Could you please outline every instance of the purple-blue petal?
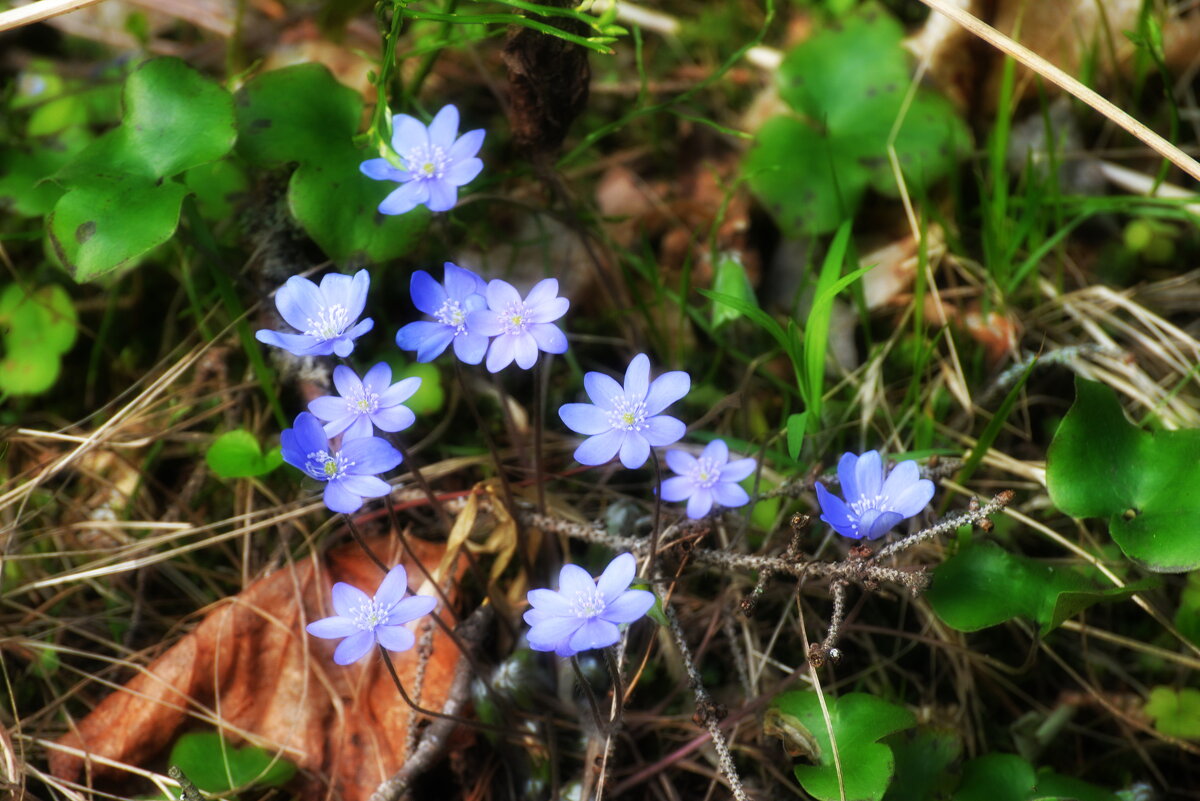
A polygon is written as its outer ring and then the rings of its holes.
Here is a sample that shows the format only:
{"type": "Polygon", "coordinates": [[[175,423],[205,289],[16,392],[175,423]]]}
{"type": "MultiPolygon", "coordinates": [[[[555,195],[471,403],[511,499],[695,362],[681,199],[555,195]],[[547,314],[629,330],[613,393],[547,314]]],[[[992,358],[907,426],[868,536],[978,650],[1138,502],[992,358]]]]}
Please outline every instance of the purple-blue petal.
{"type": "Polygon", "coordinates": [[[413,425],[416,419],[411,409],[402,405],[396,405],[391,407],[381,408],[370,415],[370,421],[382,431],[392,433],[402,431],[413,425]]]}
{"type": "Polygon", "coordinates": [[[616,404],[618,400],[624,397],[624,390],[619,383],[608,375],[592,371],[586,373],[584,377],[584,388],[591,401],[603,409],[612,409],[616,404]]]}
{"type": "Polygon", "coordinates": [[[861,536],[869,540],[875,540],[885,535],[904,519],[902,515],[897,512],[869,509],[862,514],[859,523],[859,531],[861,536]]]}
{"type": "Polygon", "coordinates": [[[384,439],[372,436],[343,442],[340,454],[354,464],[347,469],[354,475],[377,475],[391,470],[401,463],[402,459],[401,453],[384,439]]]}
{"type": "Polygon", "coordinates": [[[467,333],[454,336],[453,341],[454,353],[457,359],[466,364],[476,365],[481,362],[487,350],[490,340],[487,336],[469,331],[467,333]]]}
{"type": "Polygon", "coordinates": [[[628,431],[620,447],[619,455],[622,465],[628,469],[637,469],[644,465],[650,454],[650,444],[645,437],[639,431],[628,431]]]}
{"type": "Polygon", "coordinates": [[[413,595],[396,603],[384,622],[388,625],[400,625],[410,622],[428,614],[437,606],[437,600],[434,596],[418,595],[413,595]]]}
{"type": "Polygon", "coordinates": [[[665,415],[648,418],[645,422],[645,428],[642,434],[651,446],[660,447],[675,443],[685,435],[686,427],[679,419],[665,415]]]}
{"type": "Polygon", "coordinates": [[[332,605],[336,613],[340,616],[348,618],[353,618],[356,611],[365,604],[369,604],[371,599],[365,592],[345,582],[336,582],[331,589],[331,595],[332,605]]]}
{"type": "Polygon", "coordinates": [[[354,621],[346,617],[338,616],[332,616],[309,623],[306,627],[306,632],[315,637],[326,639],[342,638],[351,636],[360,630],[354,621]]]}
{"type": "MultiPolygon", "coordinates": [[[[515,356],[516,338],[508,335],[500,335],[493,339],[489,348],[486,361],[486,367],[489,372],[495,373],[507,367],[513,360],[515,356]]],[[[536,359],[536,345],[534,345],[534,354],[536,359]]]]}
{"type": "Polygon", "coordinates": [[[660,493],[663,500],[670,502],[676,502],[684,500],[690,497],[695,490],[695,485],[690,477],[683,476],[674,476],[663,481],[660,488],[660,493]]]}
{"type": "Polygon", "coordinates": [[[610,430],[612,426],[605,411],[592,404],[576,403],[568,403],[559,407],[558,413],[561,420],[568,428],[577,433],[589,436],[600,434],[610,430]]]}
{"type": "Polygon", "coordinates": [[[415,636],[408,628],[402,625],[378,625],[374,632],[378,642],[389,651],[398,652],[409,650],[415,643],[415,636]]]}
{"type": "Polygon", "coordinates": [[[335,663],[339,665],[348,665],[356,662],[368,654],[375,644],[375,635],[373,631],[368,630],[358,632],[348,637],[339,644],[335,650],[333,658],[335,663]]]}
{"type": "Polygon", "coordinates": [[[407,572],[403,565],[398,564],[388,571],[375,593],[374,599],[382,608],[388,608],[400,602],[408,591],[407,572]]]}
{"type": "Polygon", "coordinates": [[[360,164],[360,171],[366,176],[375,180],[389,180],[399,182],[408,180],[408,172],[393,165],[384,158],[376,158],[365,161],[360,164]]]}
{"type": "Polygon", "coordinates": [[[611,602],[600,616],[603,619],[615,624],[631,623],[641,618],[654,605],[655,597],[653,593],[643,590],[632,589],[624,592],[611,602]]]}
{"type": "Polygon", "coordinates": [[[529,326],[528,331],[535,341],[537,348],[544,352],[552,354],[562,354],[568,349],[568,342],[564,333],[554,323],[534,323],[529,326]]]}
{"type": "Polygon", "coordinates": [[[736,508],[747,504],[750,499],[748,494],[740,485],[730,482],[720,481],[712,487],[712,494],[715,501],[726,508],[736,508]]]}
{"type": "Polygon", "coordinates": [[[427,201],[430,195],[424,181],[413,180],[400,186],[389,194],[378,206],[378,211],[385,215],[400,215],[408,212],[427,201]]]}
{"type": "Polygon", "coordinates": [[[645,397],[646,410],[648,415],[658,415],[669,406],[682,398],[689,392],[691,383],[689,374],[682,371],[672,371],[663,374],[652,382],[645,397]]]}
{"type": "Polygon", "coordinates": [[[483,128],[471,130],[465,133],[455,141],[447,154],[448,158],[456,164],[472,160],[480,161],[474,158],[481,148],[487,132],[483,128]]]}
{"type": "Polygon", "coordinates": [[[443,212],[451,209],[457,204],[457,187],[444,179],[431,179],[423,181],[428,190],[429,198],[426,204],[430,211],[437,212],[443,212]]]}
{"type": "Polygon", "coordinates": [[[458,133],[460,119],[458,110],[454,104],[447,104],[438,111],[428,127],[428,133],[430,144],[448,151],[452,148],[458,133]]]}
{"type": "Polygon", "coordinates": [[[709,489],[701,487],[696,487],[687,504],[686,509],[687,516],[691,519],[699,519],[710,513],[713,503],[713,497],[712,493],[709,489]]]}
{"type": "Polygon", "coordinates": [[[609,431],[590,437],[578,446],[574,453],[574,458],[583,465],[595,466],[608,463],[616,456],[621,447],[626,431],[610,430],[609,431]]]}
{"type": "Polygon", "coordinates": [[[350,492],[341,481],[326,481],[323,496],[323,500],[326,506],[332,511],[347,514],[352,513],[360,509],[363,503],[363,498],[350,492]]]}
{"type": "Polygon", "coordinates": [[[444,287],[435,281],[429,273],[423,270],[416,270],[410,278],[410,294],[415,307],[423,313],[433,316],[438,312],[447,299],[448,293],[444,287]]]}
{"type": "Polygon", "coordinates": [[[601,618],[591,618],[586,620],[570,638],[568,644],[571,649],[576,652],[606,647],[615,644],[620,638],[619,632],[615,624],[601,618]]]}
{"type": "Polygon", "coordinates": [[[613,559],[598,578],[596,582],[596,587],[606,604],[610,603],[628,588],[636,573],[636,558],[630,553],[623,553],[613,559]]]}
{"type": "Polygon", "coordinates": [[[640,401],[644,400],[650,385],[650,364],[647,354],[639,353],[631,361],[626,370],[623,383],[624,395],[632,401],[640,401]]]}

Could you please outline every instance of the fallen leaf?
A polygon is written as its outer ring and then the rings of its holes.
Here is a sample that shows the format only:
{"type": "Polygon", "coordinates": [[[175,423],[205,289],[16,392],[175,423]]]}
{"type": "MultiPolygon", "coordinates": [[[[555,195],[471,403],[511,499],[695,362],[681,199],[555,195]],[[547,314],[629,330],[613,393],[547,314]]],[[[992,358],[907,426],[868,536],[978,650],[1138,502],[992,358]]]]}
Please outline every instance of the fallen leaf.
{"type": "MultiPolygon", "coordinates": [[[[308,773],[300,793],[305,798],[332,797],[363,801],[403,764],[410,714],[376,653],[347,668],[335,665],[331,657],[337,641],[316,639],[303,632],[306,623],[332,614],[329,594],[333,581],[344,581],[373,594],[383,577],[380,571],[354,543],[332,549],[318,569],[312,560],[287,566],[254,582],[237,596],[218,603],[193,630],[102,702],[57,743],[124,764],[145,765],[169,747],[183,726],[198,720],[223,725],[223,732],[233,743],[247,742],[276,751],[308,773]]],[[[436,628],[419,704],[441,710],[461,657],[458,649],[441,630],[436,628]]],[[[413,591],[433,595],[433,588],[420,585],[423,574],[404,558],[397,540],[379,537],[369,543],[387,564],[405,563],[413,591]]],[[[85,759],[65,751],[51,750],[50,771],[64,780],[79,781],[85,774],[85,759]]],[[[406,690],[413,696],[419,659],[416,649],[392,657],[406,690]]],[[[445,546],[409,538],[414,553],[429,570],[437,566],[445,546]]],[[[121,770],[92,760],[86,771],[95,781],[122,780],[121,770]]],[[[436,613],[451,624],[449,613],[440,607],[436,613]]]]}

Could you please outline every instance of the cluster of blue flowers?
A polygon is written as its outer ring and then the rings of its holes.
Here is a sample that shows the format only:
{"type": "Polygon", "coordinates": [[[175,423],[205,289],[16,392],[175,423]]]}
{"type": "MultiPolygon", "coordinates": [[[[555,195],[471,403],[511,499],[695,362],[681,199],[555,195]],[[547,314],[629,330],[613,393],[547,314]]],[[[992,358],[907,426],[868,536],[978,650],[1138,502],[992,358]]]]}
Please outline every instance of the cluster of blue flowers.
{"type": "MultiPolygon", "coordinates": [[[[538,282],[524,295],[503,279],[486,282],[470,270],[446,261],[441,284],[423,269],[413,272],[409,289],[414,306],[429,318],[406,324],[396,334],[396,345],[428,363],[450,348],[459,361],[496,373],[514,362],[524,371],[534,366],[540,353],[562,354],[568,339],[556,323],[571,306],[552,277],[538,282]]],[[[349,514],[361,508],[365,499],[386,496],[392,487],[379,476],[402,463],[401,452],[375,431],[393,434],[412,426],[416,416],[404,404],[421,386],[418,377],[392,383],[392,369],[381,361],[361,376],[344,364],[333,369],[333,382],[339,395],[314,399],[281,436],[283,460],[325,485],[324,502],[331,511],[349,514]]],[[[686,424],[664,412],[689,392],[692,378],[684,371],[668,371],[652,380],[649,356],[638,353],[627,366],[622,384],[602,372],[587,372],[583,385],[590,403],[565,403],[558,416],[569,429],[585,437],[574,451],[575,460],[587,466],[604,465],[616,458],[627,469],[643,468],[655,449],[673,445],[686,435],[686,424]]],[[[526,618],[530,648],[566,656],[617,643],[619,627],[642,618],[655,602],[652,592],[631,588],[637,561],[626,552],[613,559],[597,579],[571,563],[561,568],[558,590],[531,589],[526,618]]],[[[360,170],[371,178],[402,183],[378,207],[383,214],[402,214],[420,205],[442,212],[455,206],[458,188],[478,175],[483,165],[477,155],[485,135],[481,128],[458,137],[459,115],[455,106],[445,106],[427,127],[408,115],[395,115],[392,148],[400,164],[381,157],[364,162],[360,170]]],[[[362,319],[371,278],[364,269],[351,276],[328,274],[318,284],[294,275],[275,293],[278,312],[296,332],[257,331],[257,340],[301,356],[350,356],[358,338],[374,329],[372,318],[362,319]]],[[[911,460],[900,463],[888,475],[878,452],[843,455],[837,470],[844,499],[815,484],[823,520],[844,537],[875,540],[926,507],[935,489],[911,460]]],[[[396,652],[409,649],[415,637],[404,625],[432,611],[437,602],[431,596],[407,596],[407,577],[402,565],[390,569],[373,599],[345,582],[333,585],[334,615],[306,627],[315,637],[343,639],[333,654],[341,666],[360,660],[376,643],[396,652]]],[[[724,440],[713,439],[697,454],[679,448],[665,451],[665,462],[675,475],[661,480],[657,492],[667,502],[686,502],[687,517],[699,520],[717,507],[735,508],[749,504],[750,496],[741,485],[757,468],[753,458],[732,458],[724,440]]]]}

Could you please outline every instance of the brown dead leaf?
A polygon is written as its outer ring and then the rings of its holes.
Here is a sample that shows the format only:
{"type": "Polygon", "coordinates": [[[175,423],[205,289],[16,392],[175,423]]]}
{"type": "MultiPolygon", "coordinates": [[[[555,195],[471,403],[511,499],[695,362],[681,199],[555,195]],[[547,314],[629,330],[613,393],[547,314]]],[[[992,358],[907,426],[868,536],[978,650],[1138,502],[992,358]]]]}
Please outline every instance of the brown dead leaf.
{"type": "MultiPolygon", "coordinates": [[[[354,543],[331,550],[318,571],[312,561],[289,566],[256,581],[240,594],[217,605],[196,628],[100,704],[58,743],[124,764],[143,765],[166,750],[192,718],[218,725],[233,742],[247,741],[277,752],[310,773],[301,792],[305,798],[331,797],[363,801],[403,764],[410,709],[404,704],[376,653],[351,666],[337,666],[331,659],[337,641],[315,639],[303,632],[305,623],[331,615],[330,586],[342,580],[373,594],[382,579],[380,571],[354,543]]],[[[456,646],[438,628],[419,704],[441,710],[461,658],[456,646]]],[[[404,562],[414,591],[433,595],[432,587],[419,587],[422,573],[401,556],[396,540],[379,537],[370,544],[386,563],[404,562]]],[[[65,751],[51,750],[50,771],[60,778],[75,782],[85,775],[85,760],[65,751]]],[[[392,657],[399,674],[411,696],[418,664],[417,649],[392,657]]],[[[436,568],[444,546],[412,539],[412,550],[428,569],[436,568]]],[[[122,779],[121,771],[93,760],[86,772],[101,781],[122,779]]],[[[444,621],[451,622],[448,612],[439,608],[444,621]]]]}

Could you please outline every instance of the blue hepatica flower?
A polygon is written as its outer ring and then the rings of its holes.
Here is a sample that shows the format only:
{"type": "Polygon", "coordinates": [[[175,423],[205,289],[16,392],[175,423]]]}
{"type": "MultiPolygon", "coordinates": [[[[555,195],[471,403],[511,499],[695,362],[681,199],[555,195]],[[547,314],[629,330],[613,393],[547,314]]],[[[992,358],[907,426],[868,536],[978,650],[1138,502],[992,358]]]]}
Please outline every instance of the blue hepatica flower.
{"type": "Polygon", "coordinates": [[[636,571],[636,559],[629,553],[624,553],[612,560],[598,579],[594,580],[586,571],[575,565],[565,565],[560,571],[559,590],[535,589],[527,593],[531,608],[524,613],[524,619],[531,627],[527,636],[531,649],[539,651],[554,651],[560,656],[572,656],[582,651],[605,647],[616,643],[619,638],[618,624],[631,623],[642,617],[654,603],[655,597],[650,591],[628,589],[636,571]]]}
{"type": "Polygon", "coordinates": [[[433,317],[433,321],[416,321],[401,328],[396,336],[397,346],[404,350],[416,351],[418,362],[428,362],[439,356],[452,342],[456,357],[466,364],[478,364],[484,357],[490,338],[469,328],[467,318],[471,312],[485,309],[488,304],[484,296],[487,284],[471,271],[446,261],[444,265],[444,285],[436,282],[428,272],[420,270],[414,272],[410,282],[410,291],[414,305],[421,311],[433,317]]]}
{"type": "Polygon", "coordinates": [[[574,403],[565,404],[559,408],[559,416],[570,429],[588,437],[574,452],[575,459],[585,465],[598,465],[606,463],[619,454],[621,462],[626,468],[635,469],[644,465],[650,454],[650,448],[669,445],[679,440],[686,431],[686,426],[676,418],[661,414],[668,406],[682,398],[690,390],[690,375],[681,371],[666,372],[651,383],[649,358],[644,354],[639,354],[629,363],[622,386],[610,377],[598,372],[588,372],[584,378],[584,386],[592,404],[574,403]]]}
{"type": "Polygon", "coordinates": [[[459,113],[455,105],[445,105],[435,116],[429,127],[405,113],[393,116],[392,148],[402,161],[400,168],[383,158],[370,159],[360,165],[361,172],[373,179],[401,182],[402,186],[389,194],[378,207],[379,212],[386,215],[404,214],[419,205],[425,205],[433,212],[447,211],[456,204],[458,188],[474,179],[482,169],[484,163],[476,156],[486,135],[483,129],[472,130],[458,137],[459,113]]]}
{"type": "Polygon", "coordinates": [[[683,450],[668,450],[665,455],[668,466],[679,475],[663,480],[661,488],[662,499],[673,502],[687,500],[687,516],[692,519],[699,519],[708,514],[714,503],[730,508],[742,506],[749,502],[749,495],[738,483],[754,471],[757,462],[752,458],[744,458],[730,462],[728,447],[721,439],[715,439],[706,446],[698,459],[683,450]]]}
{"type": "Polygon", "coordinates": [[[329,438],[345,432],[345,441],[372,436],[374,426],[385,432],[399,432],[415,423],[415,414],[402,403],[417,391],[421,383],[420,377],[409,377],[392,385],[390,366],[382,362],[373,366],[361,380],[351,368],[341,365],[335,367],[333,374],[334,384],[340,396],[326,396],[318,398],[309,403],[309,411],[320,420],[325,422],[324,431],[329,438]]]}
{"type": "Polygon", "coordinates": [[[838,466],[838,475],[845,500],[829,493],[820,482],[816,482],[816,490],[822,513],[820,517],[842,535],[854,539],[874,540],[883,536],[903,520],[915,516],[927,506],[935,491],[934,482],[920,477],[916,462],[911,460],[898,463],[886,477],[880,453],[873,450],[858,456],[848,452],[841,457],[838,466]]]}
{"type": "Polygon", "coordinates": [[[553,322],[566,314],[570,304],[566,298],[558,297],[558,279],[549,278],[538,282],[523,300],[515,288],[507,282],[497,279],[489,282],[485,293],[488,309],[470,312],[466,321],[471,332],[493,337],[487,355],[486,368],[494,374],[515,360],[520,369],[530,369],[536,362],[539,350],[553,354],[564,353],[567,348],[566,336],[553,322]]]}
{"type": "Polygon", "coordinates": [[[410,649],[415,643],[414,634],[404,625],[431,612],[436,607],[436,599],[430,596],[416,595],[404,598],[407,588],[406,570],[401,564],[388,571],[373,599],[355,586],[342,582],[335,583],[331,590],[332,604],[336,615],[312,622],[306,626],[306,631],[313,636],[326,639],[345,638],[334,651],[333,660],[340,665],[348,665],[361,659],[378,643],[390,651],[400,652],[410,649]]]}
{"type": "Polygon", "coordinates": [[[320,481],[326,482],[323,499],[327,507],[334,512],[351,513],[361,508],[364,498],[380,497],[390,492],[390,485],[377,476],[391,470],[402,462],[402,456],[394,447],[381,438],[371,436],[344,441],[340,450],[334,451],[323,428],[314,415],[304,411],[295,420],[294,427],[283,431],[281,435],[281,448],[284,461],[320,481]]]}
{"type": "Polygon", "coordinates": [[[261,328],[255,334],[260,342],[284,349],[298,356],[336,355],[346,358],[354,349],[354,340],[373,329],[373,319],[367,318],[355,324],[364,309],[370,280],[367,270],[359,270],[353,277],[335,273],[324,275],[319,286],[302,276],[291,276],[276,293],[275,300],[279,313],[288,324],[302,333],[292,334],[261,328]]]}

